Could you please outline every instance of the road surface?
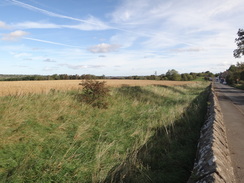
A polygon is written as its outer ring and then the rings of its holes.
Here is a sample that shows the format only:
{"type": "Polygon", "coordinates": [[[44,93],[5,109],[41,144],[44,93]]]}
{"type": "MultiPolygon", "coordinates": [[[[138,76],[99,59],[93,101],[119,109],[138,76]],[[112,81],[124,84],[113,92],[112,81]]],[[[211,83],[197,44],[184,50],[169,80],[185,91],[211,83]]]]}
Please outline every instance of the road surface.
{"type": "Polygon", "coordinates": [[[221,110],[223,114],[224,124],[225,122],[228,144],[230,149],[231,157],[233,165],[237,183],[244,183],[244,91],[242,90],[236,89],[232,87],[215,82],[214,85],[215,91],[218,97],[221,110]]]}

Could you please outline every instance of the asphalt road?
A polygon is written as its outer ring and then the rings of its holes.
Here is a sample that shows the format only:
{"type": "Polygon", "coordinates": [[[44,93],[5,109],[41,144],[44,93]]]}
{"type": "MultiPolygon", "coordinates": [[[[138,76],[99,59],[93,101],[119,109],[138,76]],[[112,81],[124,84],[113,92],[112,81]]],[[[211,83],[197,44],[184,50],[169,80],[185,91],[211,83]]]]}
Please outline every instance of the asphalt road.
{"type": "Polygon", "coordinates": [[[242,90],[236,89],[232,87],[215,82],[214,85],[215,91],[218,97],[221,110],[223,114],[224,121],[226,128],[227,137],[228,143],[230,149],[231,157],[237,182],[238,183],[244,183],[244,91],[242,90]]]}

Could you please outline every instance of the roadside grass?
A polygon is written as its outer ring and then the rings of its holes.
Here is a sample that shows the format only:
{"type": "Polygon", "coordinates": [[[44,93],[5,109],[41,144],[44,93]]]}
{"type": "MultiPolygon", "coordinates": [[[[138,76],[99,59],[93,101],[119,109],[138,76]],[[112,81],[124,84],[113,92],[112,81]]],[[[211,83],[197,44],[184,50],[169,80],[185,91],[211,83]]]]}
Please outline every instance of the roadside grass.
{"type": "Polygon", "coordinates": [[[234,87],[240,89],[244,90],[244,84],[235,84],[234,87]]]}
{"type": "Polygon", "coordinates": [[[130,182],[151,182],[186,182],[192,168],[200,129],[204,118],[207,102],[207,94],[206,90],[208,83],[202,82],[181,86],[138,86],[130,87],[126,86],[111,89],[111,94],[108,99],[108,109],[93,108],[89,105],[81,103],[76,99],[77,91],[69,91],[63,92],[55,90],[46,94],[33,94],[18,96],[10,96],[0,97],[0,181],[9,183],[14,182],[107,182],[113,180],[117,181],[119,176],[125,173],[124,179],[130,182]]]}
{"type": "MultiPolygon", "coordinates": [[[[195,88],[188,88],[188,86],[182,86],[189,89],[187,91],[196,96],[184,110],[180,115],[177,111],[181,108],[176,105],[175,111],[178,114],[165,120],[163,124],[154,126],[150,131],[154,133],[144,144],[127,156],[126,160],[112,168],[107,177],[104,183],[115,182],[120,182],[147,183],[151,182],[156,183],[186,183],[190,175],[196,151],[196,147],[199,136],[200,129],[204,121],[204,117],[206,113],[207,105],[207,99],[209,88],[207,88],[199,94],[195,88]]],[[[166,88],[170,90],[184,95],[181,89],[174,87],[167,87],[166,88]]],[[[175,103],[183,104],[185,100],[179,100],[175,103]]],[[[169,116],[165,115],[166,119],[169,116]]],[[[170,101],[174,103],[176,101],[170,101]]]]}

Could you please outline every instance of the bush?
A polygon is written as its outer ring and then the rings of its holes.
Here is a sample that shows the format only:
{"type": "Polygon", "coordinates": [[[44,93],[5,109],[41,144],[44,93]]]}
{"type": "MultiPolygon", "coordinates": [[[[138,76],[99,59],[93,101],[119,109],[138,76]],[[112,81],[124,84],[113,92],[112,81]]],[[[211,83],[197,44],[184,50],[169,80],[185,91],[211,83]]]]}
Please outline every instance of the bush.
{"type": "Polygon", "coordinates": [[[81,83],[79,84],[83,86],[82,92],[78,97],[81,102],[84,102],[93,106],[94,107],[103,108],[107,108],[108,106],[106,99],[109,95],[109,90],[107,86],[104,84],[107,82],[103,81],[97,81],[92,79],[90,80],[85,80],[81,83]]]}

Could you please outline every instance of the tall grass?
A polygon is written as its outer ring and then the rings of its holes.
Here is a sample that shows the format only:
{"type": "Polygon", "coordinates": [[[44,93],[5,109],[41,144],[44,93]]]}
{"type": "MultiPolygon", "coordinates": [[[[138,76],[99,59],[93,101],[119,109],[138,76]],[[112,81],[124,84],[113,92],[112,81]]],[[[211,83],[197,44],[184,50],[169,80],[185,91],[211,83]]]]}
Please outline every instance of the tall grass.
{"type": "Polygon", "coordinates": [[[206,94],[202,92],[208,87],[206,82],[182,86],[165,86],[124,87],[112,89],[109,100],[108,109],[93,108],[76,100],[77,91],[62,92],[54,91],[44,94],[34,94],[19,96],[6,96],[0,98],[0,181],[5,182],[101,182],[118,181],[121,174],[128,182],[151,182],[171,182],[184,182],[189,175],[193,164],[194,154],[200,127],[204,117],[204,110],[206,106],[206,94]]]}

